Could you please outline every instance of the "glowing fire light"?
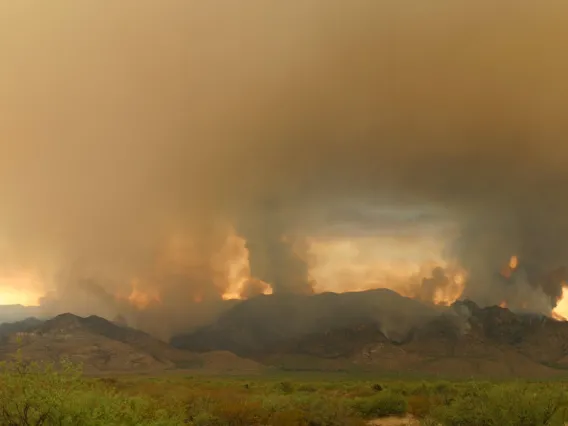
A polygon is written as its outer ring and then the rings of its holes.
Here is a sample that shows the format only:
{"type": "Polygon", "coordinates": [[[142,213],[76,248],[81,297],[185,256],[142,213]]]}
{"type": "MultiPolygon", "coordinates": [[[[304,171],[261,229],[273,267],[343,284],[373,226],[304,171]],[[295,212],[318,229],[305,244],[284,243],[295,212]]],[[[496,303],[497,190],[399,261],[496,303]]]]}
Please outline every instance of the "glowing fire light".
{"type": "Polygon", "coordinates": [[[132,290],[130,294],[126,298],[132,305],[139,309],[143,309],[148,307],[152,303],[159,303],[160,299],[158,295],[154,295],[144,292],[139,289],[139,284],[135,279],[132,283],[132,290]]]}
{"type": "MultiPolygon", "coordinates": [[[[225,291],[222,295],[223,300],[227,300],[242,299],[245,288],[251,280],[251,274],[249,256],[249,251],[246,247],[246,240],[238,235],[233,229],[226,242],[226,246],[232,248],[232,256],[229,262],[228,275],[227,279],[228,285],[225,291]]],[[[272,289],[269,284],[259,281],[262,285],[262,293],[266,295],[272,294],[272,289]]]]}
{"type": "Polygon", "coordinates": [[[502,301],[499,305],[499,307],[503,308],[507,308],[507,303],[506,301],[502,301]]]}
{"type": "MultiPolygon", "coordinates": [[[[233,287],[233,290],[227,290],[222,296],[223,300],[234,300],[238,299],[239,300],[243,299],[243,295],[242,295],[241,291],[246,283],[246,281],[244,281],[238,286],[233,287]],[[235,292],[234,288],[238,289],[235,292]]],[[[261,282],[265,285],[262,290],[262,294],[269,295],[274,294],[272,289],[267,283],[261,282]]]]}
{"type": "Polygon", "coordinates": [[[514,270],[517,268],[518,264],[518,258],[516,255],[512,255],[509,262],[509,267],[510,269],[514,270]]]}
{"type": "Polygon", "coordinates": [[[460,270],[452,276],[450,274],[448,285],[442,288],[437,288],[432,301],[437,305],[448,306],[452,305],[462,294],[464,290],[466,279],[466,275],[465,271],[460,270]]]}
{"type": "Polygon", "coordinates": [[[237,299],[241,299],[241,295],[247,282],[250,278],[249,252],[246,246],[246,240],[238,235],[233,231],[228,238],[226,244],[234,247],[234,254],[230,262],[227,279],[228,281],[228,286],[222,296],[223,300],[237,299]]]}
{"type": "Polygon", "coordinates": [[[568,288],[566,287],[566,283],[563,283],[562,295],[552,313],[552,317],[558,320],[566,321],[568,317],[568,288]]]}
{"type": "Polygon", "coordinates": [[[512,255],[507,265],[503,267],[501,271],[501,275],[508,279],[511,278],[512,273],[517,269],[518,265],[518,258],[516,255],[512,255]]]}

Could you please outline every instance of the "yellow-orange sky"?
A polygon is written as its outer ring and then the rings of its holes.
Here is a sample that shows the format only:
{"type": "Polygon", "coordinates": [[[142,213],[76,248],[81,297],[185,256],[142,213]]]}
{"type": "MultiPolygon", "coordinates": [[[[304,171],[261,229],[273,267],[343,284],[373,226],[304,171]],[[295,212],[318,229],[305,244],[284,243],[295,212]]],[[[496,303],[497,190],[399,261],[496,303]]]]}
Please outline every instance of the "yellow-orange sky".
{"type": "Polygon", "coordinates": [[[34,306],[38,304],[40,297],[44,295],[45,289],[38,277],[31,273],[23,271],[0,274],[0,305],[16,304],[20,304],[28,306],[34,306]]]}
{"type": "Polygon", "coordinates": [[[165,307],[161,315],[177,321],[195,300],[214,300],[235,289],[248,273],[279,291],[309,292],[314,279],[317,291],[387,285],[411,275],[428,265],[455,260],[472,275],[469,295],[485,302],[494,294],[493,276],[514,253],[531,270],[529,275],[550,300],[561,294],[561,276],[551,283],[543,278],[568,260],[565,189],[568,185],[567,159],[568,56],[564,54],[567,35],[568,3],[555,0],[527,1],[489,0],[392,1],[364,0],[263,1],[105,0],[91,2],[22,0],[0,2],[0,267],[15,275],[4,277],[5,300],[33,300],[38,292],[36,279],[20,278],[36,270],[57,309],[102,307],[116,294],[127,295],[135,278],[141,292],[158,293],[165,307]],[[456,242],[431,232],[432,224],[447,221],[461,230],[456,242]],[[247,241],[249,264],[242,266],[243,244],[226,240],[234,233],[247,241]],[[377,207],[399,209],[389,213],[377,212],[377,207]]]}
{"type": "MultiPolygon", "coordinates": [[[[422,278],[429,277],[433,268],[437,266],[443,266],[449,274],[452,270],[442,254],[445,244],[440,240],[409,238],[398,239],[391,237],[359,237],[361,238],[310,239],[308,252],[313,266],[310,269],[310,276],[315,281],[314,292],[331,292],[359,291],[377,288],[389,288],[412,297],[418,297],[417,289],[420,285],[422,278]]],[[[21,270],[20,272],[0,275],[0,304],[20,304],[28,306],[36,306],[46,290],[45,285],[38,276],[21,270]]],[[[234,235],[227,244],[238,247],[228,269],[228,278],[229,286],[223,295],[223,299],[240,298],[245,282],[251,278],[247,250],[243,239],[234,235]]],[[[146,309],[150,303],[160,302],[158,293],[143,292],[135,280],[131,284],[131,291],[127,294],[115,295],[120,299],[127,301],[139,309],[146,309]]],[[[568,318],[568,289],[564,288],[563,295],[553,313],[568,318]]],[[[433,301],[439,303],[450,303],[461,294],[458,290],[446,298],[442,296],[433,301]]],[[[452,277],[461,286],[463,278],[459,269],[453,269],[458,274],[452,277]]],[[[513,255],[507,266],[514,264],[514,270],[517,264],[517,258],[513,255]]],[[[268,285],[262,290],[266,294],[272,293],[268,285]]],[[[503,301],[502,306],[506,307],[507,303],[503,301]]]]}
{"type": "MultiPolygon", "coordinates": [[[[446,266],[442,253],[446,242],[434,240],[430,237],[398,238],[394,236],[376,237],[361,237],[355,238],[312,238],[309,242],[308,252],[312,265],[309,271],[311,277],[315,282],[315,292],[331,291],[336,292],[365,290],[370,288],[385,287],[401,291],[412,277],[422,278],[428,276],[434,266],[446,266]]],[[[0,275],[0,304],[20,303],[26,305],[35,305],[46,290],[40,278],[24,271],[17,273],[0,275]]],[[[228,271],[228,280],[231,284],[225,293],[227,297],[239,297],[244,281],[250,278],[250,268],[248,262],[248,253],[243,239],[235,236],[231,241],[239,248],[235,257],[231,259],[228,271]]],[[[135,295],[140,294],[140,290],[136,289],[135,295]]]]}

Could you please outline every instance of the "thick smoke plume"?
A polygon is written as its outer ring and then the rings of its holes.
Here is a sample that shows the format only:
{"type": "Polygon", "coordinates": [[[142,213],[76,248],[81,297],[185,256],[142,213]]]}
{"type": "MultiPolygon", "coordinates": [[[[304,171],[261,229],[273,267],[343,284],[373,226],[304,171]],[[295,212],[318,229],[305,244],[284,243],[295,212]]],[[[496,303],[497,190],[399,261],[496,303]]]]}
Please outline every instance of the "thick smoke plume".
{"type": "Polygon", "coordinates": [[[252,278],[270,283],[274,292],[310,292],[312,284],[303,255],[306,236],[325,233],[340,221],[357,224],[363,213],[338,220],[331,212],[342,206],[357,204],[360,211],[385,200],[400,206],[431,204],[445,209],[462,234],[448,250],[447,257],[459,260],[469,272],[466,295],[490,302],[494,298],[495,276],[512,255],[518,255],[528,287],[542,288],[552,306],[561,292],[562,273],[553,273],[568,261],[565,189],[568,183],[567,154],[568,57],[564,53],[568,4],[554,0],[509,2],[504,0],[459,1],[319,0],[297,2],[149,0],[80,2],[63,0],[44,2],[25,0],[0,4],[0,259],[4,269],[36,270],[53,292],[43,303],[67,310],[81,303],[77,293],[85,294],[89,309],[122,311],[116,295],[129,295],[135,279],[140,292],[156,294],[162,310],[147,309],[143,322],[155,324],[158,317],[166,333],[213,311],[227,288],[235,250],[227,236],[237,234],[247,242],[252,278]]]}

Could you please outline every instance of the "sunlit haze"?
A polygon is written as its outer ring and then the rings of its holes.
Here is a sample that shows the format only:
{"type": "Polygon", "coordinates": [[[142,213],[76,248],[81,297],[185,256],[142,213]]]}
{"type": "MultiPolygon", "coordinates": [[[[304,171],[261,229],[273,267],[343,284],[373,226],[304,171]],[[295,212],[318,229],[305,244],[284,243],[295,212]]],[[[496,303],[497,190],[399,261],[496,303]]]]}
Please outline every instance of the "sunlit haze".
{"type": "Polygon", "coordinates": [[[129,323],[164,337],[212,320],[231,299],[247,299],[263,294],[311,294],[329,291],[340,292],[386,287],[428,303],[447,304],[466,297],[485,307],[505,302],[509,308],[550,315],[555,307],[565,313],[564,286],[568,279],[568,221],[565,190],[568,185],[568,120],[568,56],[563,53],[568,35],[568,3],[552,0],[508,2],[504,0],[457,1],[323,0],[308,1],[214,0],[201,2],[184,0],[14,1],[0,3],[0,271],[0,303],[40,304],[47,314],[66,312],[125,317],[129,323]]]}
{"type": "Polygon", "coordinates": [[[37,276],[30,273],[20,271],[17,273],[0,273],[0,305],[4,305],[19,304],[27,306],[35,306],[39,304],[39,299],[45,293],[45,288],[37,276]]]}

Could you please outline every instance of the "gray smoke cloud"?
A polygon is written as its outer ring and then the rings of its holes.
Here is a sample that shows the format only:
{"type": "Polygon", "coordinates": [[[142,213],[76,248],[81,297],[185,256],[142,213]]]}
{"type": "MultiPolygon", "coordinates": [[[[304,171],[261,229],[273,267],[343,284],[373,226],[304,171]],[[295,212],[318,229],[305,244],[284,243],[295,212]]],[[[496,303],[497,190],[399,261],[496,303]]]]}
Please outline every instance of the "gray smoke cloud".
{"type": "MultiPolygon", "coordinates": [[[[297,258],[305,237],[335,224],[329,208],[356,200],[371,205],[385,198],[399,205],[426,203],[445,207],[463,232],[448,252],[471,271],[467,294],[489,302],[496,270],[513,254],[519,255],[530,286],[543,288],[553,305],[564,277],[550,273],[566,263],[568,226],[562,192],[568,182],[565,108],[568,97],[568,59],[563,53],[568,5],[559,1],[438,1],[316,0],[300,2],[144,0],[113,2],[76,2],[57,0],[48,4],[34,1],[4,2],[0,7],[0,117],[0,254],[4,266],[39,270],[50,283],[60,309],[73,307],[78,283],[89,278],[109,294],[126,289],[133,277],[140,278],[142,289],[159,291],[164,311],[155,314],[166,328],[180,328],[188,316],[198,317],[204,308],[194,306],[195,297],[215,305],[228,284],[227,270],[232,251],[225,246],[232,227],[247,240],[253,277],[270,283],[276,292],[312,291],[305,263],[297,258]],[[59,276],[77,262],[83,266],[63,281],[59,276]]],[[[91,296],[90,307],[109,304],[91,296]]]]}
{"type": "Polygon", "coordinates": [[[283,293],[312,293],[312,284],[310,284],[306,250],[301,250],[292,237],[285,234],[290,231],[289,220],[286,216],[286,210],[279,207],[276,201],[265,198],[247,218],[254,218],[254,221],[244,220],[236,229],[246,237],[246,247],[249,252],[250,271],[253,276],[260,278],[271,285],[274,294],[283,293]]]}

